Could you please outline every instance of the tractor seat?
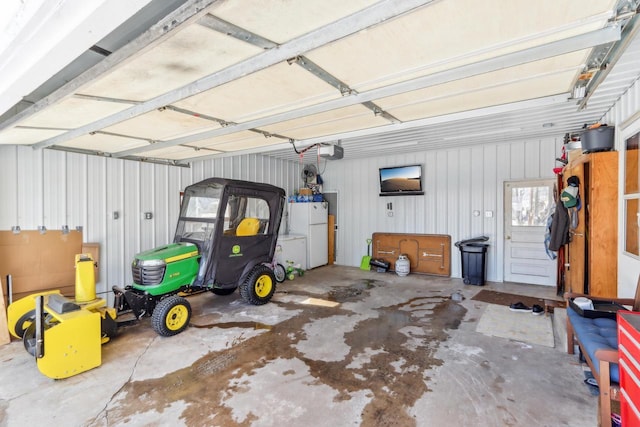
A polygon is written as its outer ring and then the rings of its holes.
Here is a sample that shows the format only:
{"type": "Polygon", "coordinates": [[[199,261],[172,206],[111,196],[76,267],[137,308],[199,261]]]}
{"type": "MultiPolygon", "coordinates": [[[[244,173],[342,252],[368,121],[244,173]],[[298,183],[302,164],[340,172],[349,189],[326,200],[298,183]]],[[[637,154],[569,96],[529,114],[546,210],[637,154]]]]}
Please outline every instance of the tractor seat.
{"type": "Polygon", "coordinates": [[[237,227],[236,232],[236,236],[255,236],[258,232],[260,225],[259,219],[255,218],[244,218],[237,227]]]}

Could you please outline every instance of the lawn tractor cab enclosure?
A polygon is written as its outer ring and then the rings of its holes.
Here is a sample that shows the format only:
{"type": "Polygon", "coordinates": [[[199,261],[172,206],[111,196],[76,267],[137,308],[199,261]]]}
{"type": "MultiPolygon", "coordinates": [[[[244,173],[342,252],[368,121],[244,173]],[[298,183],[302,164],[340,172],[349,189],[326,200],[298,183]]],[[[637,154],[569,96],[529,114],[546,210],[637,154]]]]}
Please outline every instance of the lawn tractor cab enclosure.
{"type": "Polygon", "coordinates": [[[191,313],[190,305],[183,295],[195,291],[208,290],[218,295],[229,295],[239,288],[241,297],[250,304],[258,305],[268,303],[275,291],[276,281],[271,266],[285,201],[285,193],[283,189],[266,184],[218,178],[210,178],[187,187],[184,192],[179,218],[173,243],[137,254],[132,263],[133,283],[125,288],[114,287],[116,309],[120,313],[131,311],[138,318],[147,315],[152,317],[152,324],[157,333],[164,336],[175,335],[187,327],[191,313]]]}

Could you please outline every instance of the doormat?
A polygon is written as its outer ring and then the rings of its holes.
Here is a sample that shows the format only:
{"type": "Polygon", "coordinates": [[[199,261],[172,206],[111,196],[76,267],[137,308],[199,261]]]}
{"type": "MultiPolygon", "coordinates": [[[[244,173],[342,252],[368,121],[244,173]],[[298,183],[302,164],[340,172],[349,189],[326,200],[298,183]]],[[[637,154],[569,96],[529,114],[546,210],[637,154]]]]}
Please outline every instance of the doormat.
{"type": "Polygon", "coordinates": [[[477,325],[476,331],[485,335],[499,337],[526,343],[551,347],[555,347],[551,317],[540,315],[534,315],[529,312],[516,312],[510,311],[508,307],[503,305],[488,304],[477,325]]]}
{"type": "Polygon", "coordinates": [[[530,307],[536,304],[544,307],[544,298],[532,297],[520,295],[489,290],[482,290],[470,299],[499,305],[509,306],[514,303],[521,302],[530,307]]]}

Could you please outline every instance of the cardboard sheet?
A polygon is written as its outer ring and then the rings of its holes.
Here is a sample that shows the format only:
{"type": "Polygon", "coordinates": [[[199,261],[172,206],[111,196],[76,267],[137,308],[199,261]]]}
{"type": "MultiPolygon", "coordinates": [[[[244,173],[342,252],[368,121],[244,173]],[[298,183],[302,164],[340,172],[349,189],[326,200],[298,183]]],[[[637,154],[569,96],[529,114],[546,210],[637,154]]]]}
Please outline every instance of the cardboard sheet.
{"type": "Polygon", "coordinates": [[[75,271],[74,267],[75,255],[81,253],[83,248],[82,233],[74,230],[65,235],[60,231],[48,230],[45,234],[41,234],[37,231],[22,231],[16,235],[9,231],[0,231],[0,276],[4,285],[6,286],[6,276],[11,273],[13,282],[13,300],[17,299],[42,290],[55,289],[60,289],[63,295],[74,296],[75,271]]]}

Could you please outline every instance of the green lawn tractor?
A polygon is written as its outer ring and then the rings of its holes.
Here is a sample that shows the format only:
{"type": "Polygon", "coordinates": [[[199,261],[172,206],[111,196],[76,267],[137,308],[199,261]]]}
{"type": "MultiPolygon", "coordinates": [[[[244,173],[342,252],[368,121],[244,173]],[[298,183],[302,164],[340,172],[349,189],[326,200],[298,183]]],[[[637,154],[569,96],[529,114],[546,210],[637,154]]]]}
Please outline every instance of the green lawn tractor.
{"type": "Polygon", "coordinates": [[[195,291],[208,290],[217,295],[230,295],[238,288],[242,298],[250,304],[259,305],[267,303],[275,293],[276,281],[272,268],[272,262],[285,201],[285,193],[283,189],[267,184],[218,178],[210,178],[187,187],[184,192],[179,218],[173,243],[149,250],[136,255],[132,263],[133,283],[123,288],[114,286],[115,307],[120,315],[131,311],[136,317],[151,316],[153,329],[161,336],[170,336],[179,333],[187,327],[191,316],[191,307],[184,295],[195,291]]]}

